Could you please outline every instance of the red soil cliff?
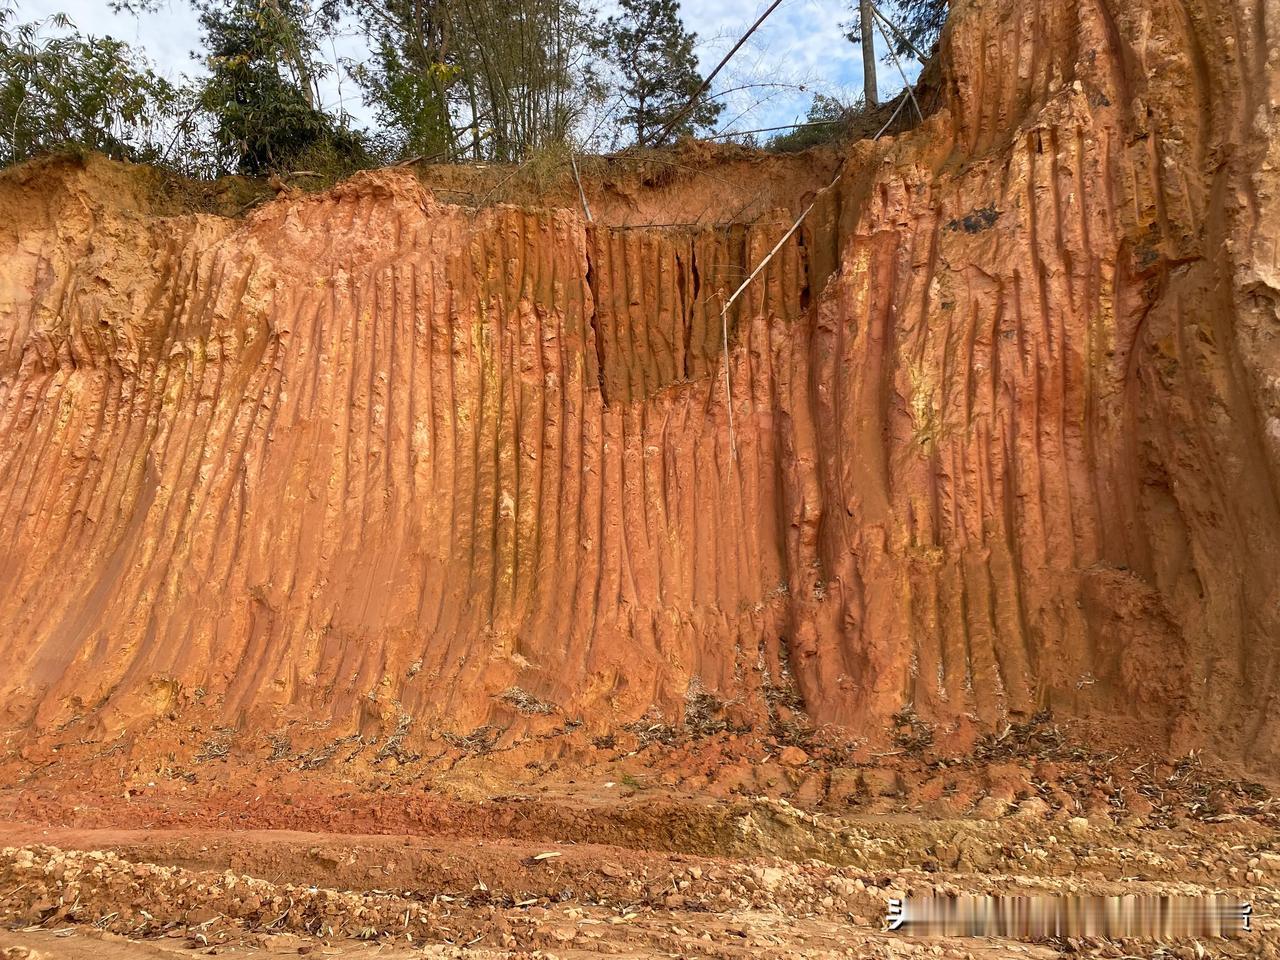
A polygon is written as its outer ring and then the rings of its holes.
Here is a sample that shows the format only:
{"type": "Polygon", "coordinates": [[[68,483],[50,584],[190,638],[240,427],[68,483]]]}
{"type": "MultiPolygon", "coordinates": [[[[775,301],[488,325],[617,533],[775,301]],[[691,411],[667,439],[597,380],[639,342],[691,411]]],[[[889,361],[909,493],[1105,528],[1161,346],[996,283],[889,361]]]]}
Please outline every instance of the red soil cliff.
{"type": "Polygon", "coordinates": [[[292,716],[458,731],[530,724],[528,701],[601,731],[655,711],[673,720],[705,693],[746,721],[799,704],[812,721],[872,732],[905,704],[940,722],[989,725],[1048,706],[1067,714],[1125,716],[1181,749],[1201,743],[1274,769],[1280,747],[1280,173],[1280,4],[1274,0],[962,0],[944,39],[942,107],[910,134],[849,147],[833,190],[830,158],[735,159],[627,198],[594,183],[595,225],[577,211],[450,207],[405,170],[362,175],[322,196],[277,200],[244,219],[167,214],[139,172],[96,161],[19,167],[0,178],[0,700],[12,729],[92,715],[105,733],[200,703],[230,721],[269,729],[292,716]],[[719,307],[816,194],[815,211],[730,312],[730,364],[736,461],[730,455],[719,307]],[[644,219],[730,221],[767,179],[775,208],[750,226],[642,227],[644,219]]]}

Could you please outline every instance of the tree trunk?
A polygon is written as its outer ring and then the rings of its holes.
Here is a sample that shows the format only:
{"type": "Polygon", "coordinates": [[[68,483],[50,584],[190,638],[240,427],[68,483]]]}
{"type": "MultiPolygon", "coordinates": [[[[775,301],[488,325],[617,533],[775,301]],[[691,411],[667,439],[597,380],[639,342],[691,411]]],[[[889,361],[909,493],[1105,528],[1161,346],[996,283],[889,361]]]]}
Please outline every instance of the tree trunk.
{"type": "Polygon", "coordinates": [[[317,106],[318,94],[316,82],[309,62],[297,34],[298,25],[287,16],[277,0],[269,0],[269,6],[277,19],[286,55],[291,62],[298,85],[308,106],[314,110],[317,106]]]}
{"type": "Polygon", "coordinates": [[[864,98],[868,107],[878,107],[878,96],[874,41],[875,24],[872,9],[872,0],[860,0],[860,23],[864,76],[864,98]]]}

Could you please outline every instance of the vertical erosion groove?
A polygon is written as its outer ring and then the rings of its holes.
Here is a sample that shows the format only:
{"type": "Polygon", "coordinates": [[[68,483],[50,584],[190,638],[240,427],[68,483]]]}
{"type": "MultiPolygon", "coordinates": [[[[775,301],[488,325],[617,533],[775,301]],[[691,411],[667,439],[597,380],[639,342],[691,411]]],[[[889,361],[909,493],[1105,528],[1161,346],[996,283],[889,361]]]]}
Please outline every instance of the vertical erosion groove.
{"type": "Polygon", "coordinates": [[[586,254],[584,283],[590,299],[590,327],[594,350],[595,365],[598,388],[604,406],[608,407],[608,396],[606,388],[606,369],[605,350],[600,325],[600,305],[594,268],[593,247],[600,228],[592,227],[586,228],[586,254]]]}

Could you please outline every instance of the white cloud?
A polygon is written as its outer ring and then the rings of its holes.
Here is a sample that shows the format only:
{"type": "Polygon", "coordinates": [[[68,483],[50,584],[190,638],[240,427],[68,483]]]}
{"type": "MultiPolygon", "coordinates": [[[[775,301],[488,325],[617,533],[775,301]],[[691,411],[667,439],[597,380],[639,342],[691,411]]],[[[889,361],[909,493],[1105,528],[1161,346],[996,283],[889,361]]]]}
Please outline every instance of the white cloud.
{"type": "Polygon", "coordinates": [[[141,48],[167,77],[174,78],[184,72],[190,73],[195,68],[189,55],[199,45],[199,29],[190,7],[179,0],[164,6],[156,13],[139,17],[114,13],[104,0],[17,0],[18,20],[37,20],[60,12],[67,13],[81,31],[97,35],[110,35],[141,48]]]}

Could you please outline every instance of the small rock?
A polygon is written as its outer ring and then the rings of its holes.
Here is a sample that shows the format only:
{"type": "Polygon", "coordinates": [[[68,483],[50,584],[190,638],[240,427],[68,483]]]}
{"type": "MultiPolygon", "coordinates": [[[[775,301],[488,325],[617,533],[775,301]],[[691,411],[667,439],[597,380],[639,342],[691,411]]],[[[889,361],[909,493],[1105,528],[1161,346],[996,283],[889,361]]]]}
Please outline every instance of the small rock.
{"type": "Polygon", "coordinates": [[[1017,819],[1041,819],[1047,816],[1051,811],[1049,804],[1039,797],[1033,797],[1019,803],[1014,815],[1017,819]]]}
{"type": "Polygon", "coordinates": [[[897,796],[901,793],[901,780],[897,771],[890,768],[868,768],[861,771],[862,781],[865,791],[872,796],[888,797],[897,796]]]}
{"type": "Polygon", "coordinates": [[[1280,874],[1280,855],[1269,852],[1264,852],[1259,854],[1258,859],[1258,865],[1261,869],[1270,874],[1280,874]]]}
{"type": "Polygon", "coordinates": [[[262,946],[267,950],[274,953],[296,953],[302,944],[301,938],[295,935],[286,933],[265,936],[262,940],[262,946]]]}
{"type": "Polygon", "coordinates": [[[778,759],[784,766],[795,767],[801,766],[809,762],[810,758],[808,754],[800,748],[793,745],[789,745],[780,752],[778,759]]]}
{"type": "Polygon", "coordinates": [[[1008,802],[1000,798],[988,795],[978,802],[974,811],[974,818],[984,820],[997,820],[1007,812],[1010,806],[1008,802]]]}
{"type": "Polygon", "coordinates": [[[32,904],[28,910],[28,916],[33,919],[38,920],[43,920],[56,912],[58,908],[57,904],[47,900],[40,900],[32,904]]]}
{"type": "Polygon", "coordinates": [[[763,867],[760,872],[760,877],[762,888],[769,890],[773,890],[782,884],[786,876],[785,872],[781,869],[774,867],[763,867]]]}

